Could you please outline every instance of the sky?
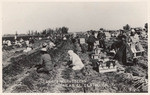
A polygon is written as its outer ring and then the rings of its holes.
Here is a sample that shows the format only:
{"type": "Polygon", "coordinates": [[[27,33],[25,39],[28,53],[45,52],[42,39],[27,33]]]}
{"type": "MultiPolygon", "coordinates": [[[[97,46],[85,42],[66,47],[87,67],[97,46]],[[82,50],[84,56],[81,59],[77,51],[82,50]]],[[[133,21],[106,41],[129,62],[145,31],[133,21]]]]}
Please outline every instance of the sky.
{"type": "Polygon", "coordinates": [[[98,30],[101,28],[112,30],[121,29],[124,25],[128,24],[132,27],[144,27],[144,24],[148,22],[148,7],[146,2],[31,2],[23,2],[10,2],[6,2],[2,4],[2,34],[15,34],[17,30],[17,34],[22,34],[26,33],[30,30],[34,30],[33,31],[37,30],[38,32],[48,28],[56,29],[54,28],[59,27],[65,26],[69,28],[69,32],[77,32],[91,30],[98,30]]]}

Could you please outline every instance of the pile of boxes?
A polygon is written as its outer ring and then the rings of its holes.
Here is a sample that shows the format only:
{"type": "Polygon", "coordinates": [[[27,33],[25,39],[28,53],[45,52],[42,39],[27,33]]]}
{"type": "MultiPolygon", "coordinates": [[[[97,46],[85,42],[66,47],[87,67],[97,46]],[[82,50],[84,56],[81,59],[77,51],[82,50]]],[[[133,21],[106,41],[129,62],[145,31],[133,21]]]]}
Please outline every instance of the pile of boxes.
{"type": "MultiPolygon", "coordinates": [[[[131,50],[133,54],[133,58],[137,58],[140,57],[144,55],[144,51],[145,51],[142,46],[140,42],[136,39],[133,37],[131,37],[132,41],[128,43],[129,47],[131,50]]],[[[138,37],[138,39],[139,39],[139,38],[138,37]]]]}
{"type": "Polygon", "coordinates": [[[112,59],[107,57],[105,53],[106,52],[101,52],[102,50],[102,48],[99,48],[97,45],[96,48],[95,47],[94,52],[91,56],[91,57],[93,60],[97,60],[97,63],[99,67],[98,66],[99,70],[100,73],[111,72],[117,71],[117,68],[115,63],[116,61],[112,59]]]}

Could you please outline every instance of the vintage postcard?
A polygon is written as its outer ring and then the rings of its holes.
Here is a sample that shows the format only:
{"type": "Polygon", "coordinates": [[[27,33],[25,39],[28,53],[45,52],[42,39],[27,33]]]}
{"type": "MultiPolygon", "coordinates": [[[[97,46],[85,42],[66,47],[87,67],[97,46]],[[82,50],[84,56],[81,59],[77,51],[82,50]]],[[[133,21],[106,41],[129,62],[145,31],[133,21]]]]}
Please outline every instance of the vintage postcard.
{"type": "Polygon", "coordinates": [[[10,93],[19,94],[23,93],[34,94],[41,93],[39,94],[50,93],[70,93],[79,94],[83,93],[102,94],[134,94],[143,95],[148,94],[148,78],[149,80],[148,71],[148,6],[148,0],[120,1],[92,1],[34,1],[9,1],[1,1],[1,25],[2,30],[1,35],[1,49],[2,47],[1,56],[2,61],[1,72],[2,79],[1,82],[2,89],[1,93],[6,94],[10,93]]]}

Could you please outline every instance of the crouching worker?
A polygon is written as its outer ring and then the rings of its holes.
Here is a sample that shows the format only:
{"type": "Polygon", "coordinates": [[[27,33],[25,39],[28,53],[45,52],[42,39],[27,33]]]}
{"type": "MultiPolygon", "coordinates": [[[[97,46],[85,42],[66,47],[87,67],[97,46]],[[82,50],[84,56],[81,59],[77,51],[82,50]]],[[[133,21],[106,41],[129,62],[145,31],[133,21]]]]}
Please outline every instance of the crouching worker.
{"type": "Polygon", "coordinates": [[[39,73],[43,73],[41,72],[49,74],[51,70],[52,72],[53,68],[53,63],[52,63],[50,55],[47,53],[47,49],[46,48],[42,48],[41,51],[42,56],[41,54],[41,60],[39,64],[37,66],[36,64],[38,74],[39,73]]]}
{"type": "Polygon", "coordinates": [[[81,70],[84,66],[84,65],[78,55],[71,50],[69,50],[68,53],[70,56],[70,61],[72,61],[72,65],[73,65],[72,69],[75,70],[81,70]]]}

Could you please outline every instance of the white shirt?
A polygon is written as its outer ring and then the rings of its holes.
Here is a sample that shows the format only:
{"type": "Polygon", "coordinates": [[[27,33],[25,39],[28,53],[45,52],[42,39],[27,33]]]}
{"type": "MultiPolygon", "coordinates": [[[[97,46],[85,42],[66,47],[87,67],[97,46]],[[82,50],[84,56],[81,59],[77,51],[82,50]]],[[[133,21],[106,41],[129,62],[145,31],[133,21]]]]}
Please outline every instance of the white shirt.
{"type": "Polygon", "coordinates": [[[71,53],[70,56],[70,60],[72,61],[73,65],[74,65],[73,70],[79,70],[83,68],[84,66],[84,65],[81,60],[79,56],[77,54],[73,53],[71,53]]]}

